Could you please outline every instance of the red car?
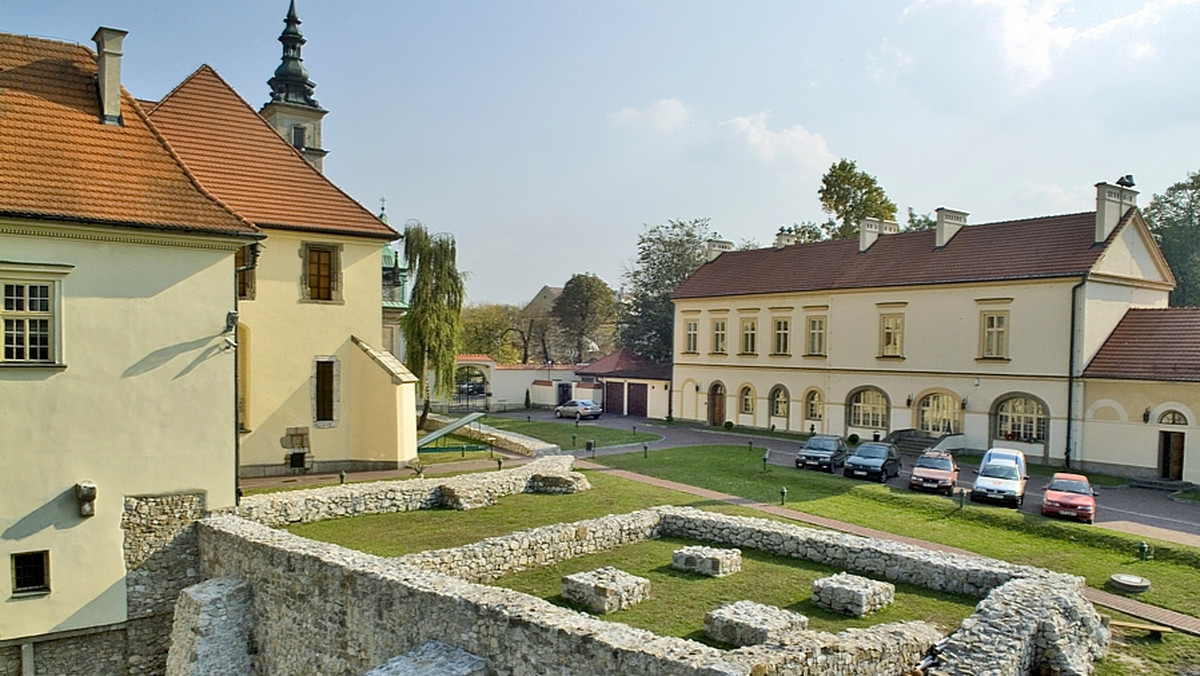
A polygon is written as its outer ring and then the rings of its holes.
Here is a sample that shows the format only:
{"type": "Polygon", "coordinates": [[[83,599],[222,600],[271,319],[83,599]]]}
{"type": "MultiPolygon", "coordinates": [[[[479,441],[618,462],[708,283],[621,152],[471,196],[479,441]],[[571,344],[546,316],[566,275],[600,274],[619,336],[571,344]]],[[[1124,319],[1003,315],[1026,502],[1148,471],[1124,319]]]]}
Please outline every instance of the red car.
{"type": "Polygon", "coordinates": [[[1090,524],[1094,522],[1096,510],[1095,497],[1096,492],[1090,485],[1086,476],[1069,473],[1055,473],[1046,487],[1041,510],[1043,515],[1076,518],[1090,524]]]}

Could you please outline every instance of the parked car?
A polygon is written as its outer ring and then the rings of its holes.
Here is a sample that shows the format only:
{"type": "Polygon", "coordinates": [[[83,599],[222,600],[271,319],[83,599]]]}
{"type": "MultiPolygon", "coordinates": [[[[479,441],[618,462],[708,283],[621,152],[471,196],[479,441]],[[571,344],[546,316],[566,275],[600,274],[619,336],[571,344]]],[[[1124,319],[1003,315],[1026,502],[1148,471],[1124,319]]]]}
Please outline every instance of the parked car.
{"type": "Polygon", "coordinates": [[[839,436],[831,435],[814,435],[809,438],[795,457],[795,467],[800,468],[814,468],[833,473],[836,468],[844,465],[850,451],[845,439],[839,436]]]}
{"type": "Polygon", "coordinates": [[[943,451],[925,451],[917,460],[909,480],[909,488],[913,490],[927,490],[952,495],[959,477],[959,469],[952,455],[943,451]]]}
{"type": "Polygon", "coordinates": [[[555,416],[560,418],[565,417],[573,417],[577,419],[590,418],[598,419],[603,410],[600,405],[589,399],[581,399],[577,400],[573,399],[568,401],[554,409],[555,416]]]}
{"type": "Polygon", "coordinates": [[[996,459],[982,467],[974,483],[970,497],[971,501],[995,501],[1019,508],[1023,502],[1027,478],[1021,471],[1017,463],[1008,459],[996,459]]]}
{"type": "Polygon", "coordinates": [[[480,395],[484,394],[485,388],[483,381],[465,381],[457,384],[457,392],[461,395],[480,395]]]}
{"type": "Polygon", "coordinates": [[[1053,516],[1075,518],[1090,524],[1094,522],[1096,511],[1095,497],[1096,492],[1091,486],[1086,476],[1072,473],[1055,473],[1044,490],[1041,513],[1046,516],[1053,516]]]}
{"type": "Polygon", "coordinates": [[[1007,460],[1015,463],[1018,467],[1019,472],[1023,477],[1028,478],[1028,472],[1026,458],[1023,452],[1019,450],[995,447],[988,450],[984,455],[979,466],[980,473],[985,466],[996,460],[1007,460]]]}
{"type": "Polygon", "coordinates": [[[882,442],[866,442],[859,445],[845,462],[844,477],[857,477],[877,480],[881,483],[885,483],[890,476],[899,476],[901,465],[900,452],[898,447],[894,444],[882,442]]]}

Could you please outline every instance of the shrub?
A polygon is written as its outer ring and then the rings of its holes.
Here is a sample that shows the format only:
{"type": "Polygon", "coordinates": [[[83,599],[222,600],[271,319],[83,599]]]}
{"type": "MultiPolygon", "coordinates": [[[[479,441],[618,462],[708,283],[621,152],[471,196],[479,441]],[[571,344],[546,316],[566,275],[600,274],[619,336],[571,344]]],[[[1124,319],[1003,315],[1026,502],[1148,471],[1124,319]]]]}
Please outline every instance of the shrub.
{"type": "Polygon", "coordinates": [[[525,393],[524,402],[524,407],[529,410],[532,406],[530,391],[528,388],[525,393]]]}
{"type": "Polygon", "coordinates": [[[847,441],[850,445],[856,445],[860,442],[860,437],[857,433],[853,433],[848,436],[847,441]]]}
{"type": "Polygon", "coordinates": [[[726,420],[723,424],[724,429],[728,430],[732,430],[734,426],[734,425],[733,421],[726,420]]]}

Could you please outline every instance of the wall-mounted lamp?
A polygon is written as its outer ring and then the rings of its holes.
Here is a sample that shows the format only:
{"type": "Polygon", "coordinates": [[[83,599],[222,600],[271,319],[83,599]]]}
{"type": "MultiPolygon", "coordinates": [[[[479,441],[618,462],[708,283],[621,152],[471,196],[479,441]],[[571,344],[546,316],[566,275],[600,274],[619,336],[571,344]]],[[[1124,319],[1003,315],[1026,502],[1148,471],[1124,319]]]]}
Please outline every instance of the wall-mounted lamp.
{"type": "Polygon", "coordinates": [[[695,391],[698,393],[700,390],[701,389],[699,384],[695,384],[695,391]]]}
{"type": "Polygon", "coordinates": [[[910,408],[912,407],[914,399],[913,395],[910,393],[907,397],[906,402],[906,406],[910,408]]]}
{"type": "Polygon", "coordinates": [[[222,333],[232,333],[237,327],[239,316],[237,310],[233,310],[228,312],[225,320],[225,324],[222,333]]]}
{"type": "Polygon", "coordinates": [[[1151,410],[1149,407],[1145,407],[1142,418],[1144,423],[1149,423],[1151,415],[1151,410]]]}
{"type": "Polygon", "coordinates": [[[79,515],[85,517],[89,517],[95,515],[95,502],[97,495],[97,487],[95,483],[91,481],[81,481],[76,484],[74,488],[75,495],[79,503],[79,515]]]}
{"type": "Polygon", "coordinates": [[[962,410],[967,410],[968,406],[968,399],[969,398],[965,397],[962,399],[961,406],[962,410]]]}

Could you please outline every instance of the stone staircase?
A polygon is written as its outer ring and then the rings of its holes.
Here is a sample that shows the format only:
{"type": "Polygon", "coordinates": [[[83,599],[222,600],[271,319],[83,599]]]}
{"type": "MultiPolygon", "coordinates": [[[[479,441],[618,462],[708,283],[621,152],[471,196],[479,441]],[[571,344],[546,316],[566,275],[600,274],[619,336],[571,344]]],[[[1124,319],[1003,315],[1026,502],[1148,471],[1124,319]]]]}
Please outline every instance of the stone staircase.
{"type": "Polygon", "coordinates": [[[895,444],[900,450],[903,455],[918,456],[924,451],[938,442],[941,437],[933,437],[919,430],[911,429],[894,430],[885,437],[884,441],[895,444]]]}
{"type": "Polygon", "coordinates": [[[1136,479],[1130,481],[1130,485],[1134,487],[1174,492],[1181,491],[1185,491],[1194,488],[1195,484],[1185,481],[1177,481],[1162,479],[1136,479]]]}

